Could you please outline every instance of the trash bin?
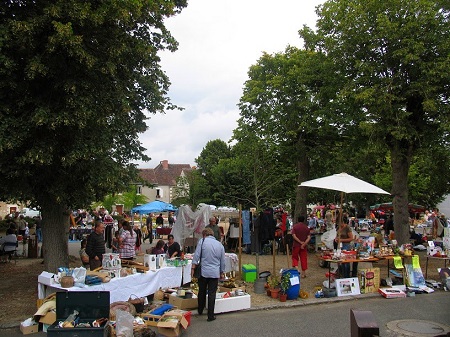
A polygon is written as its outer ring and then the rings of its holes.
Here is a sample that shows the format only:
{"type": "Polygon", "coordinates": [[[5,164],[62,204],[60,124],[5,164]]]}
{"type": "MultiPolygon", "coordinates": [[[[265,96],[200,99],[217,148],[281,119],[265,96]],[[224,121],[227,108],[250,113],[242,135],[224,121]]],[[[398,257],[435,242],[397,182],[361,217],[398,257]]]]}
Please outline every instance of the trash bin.
{"type": "Polygon", "coordinates": [[[290,285],[286,293],[287,295],[287,299],[291,300],[296,299],[298,298],[300,290],[300,280],[299,273],[297,269],[287,269],[282,271],[282,275],[286,275],[284,274],[290,273],[290,285]]]}

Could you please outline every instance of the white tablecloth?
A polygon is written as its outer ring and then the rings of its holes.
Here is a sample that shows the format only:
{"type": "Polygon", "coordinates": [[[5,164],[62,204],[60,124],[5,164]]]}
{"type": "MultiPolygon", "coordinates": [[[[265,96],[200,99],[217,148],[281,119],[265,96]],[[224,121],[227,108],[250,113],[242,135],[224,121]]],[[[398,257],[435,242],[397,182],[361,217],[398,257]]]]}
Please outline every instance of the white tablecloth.
{"type": "Polygon", "coordinates": [[[231,271],[239,271],[239,259],[237,255],[233,253],[225,253],[225,272],[227,273],[231,271]]]}
{"type": "Polygon", "coordinates": [[[177,287],[181,286],[183,274],[183,283],[190,282],[190,272],[191,264],[183,267],[166,267],[155,271],[151,271],[144,273],[137,273],[121,278],[114,278],[109,282],[91,286],[87,286],[83,288],[77,287],[63,288],[58,284],[46,285],[38,282],[38,297],[42,299],[48,295],[56,291],[109,291],[111,303],[118,301],[127,301],[132,294],[138,297],[143,297],[155,293],[159,288],[177,287]]]}

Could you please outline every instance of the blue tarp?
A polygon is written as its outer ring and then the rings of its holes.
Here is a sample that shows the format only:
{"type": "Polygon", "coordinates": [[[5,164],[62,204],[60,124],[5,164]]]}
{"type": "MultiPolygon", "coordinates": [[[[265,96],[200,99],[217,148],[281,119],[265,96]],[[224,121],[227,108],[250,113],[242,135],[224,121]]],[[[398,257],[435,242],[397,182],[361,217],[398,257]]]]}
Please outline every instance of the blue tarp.
{"type": "Polygon", "coordinates": [[[161,212],[172,211],[176,211],[177,209],[176,207],[169,203],[167,203],[162,201],[156,200],[155,201],[142,205],[135,207],[131,210],[132,213],[145,214],[161,212]]]}

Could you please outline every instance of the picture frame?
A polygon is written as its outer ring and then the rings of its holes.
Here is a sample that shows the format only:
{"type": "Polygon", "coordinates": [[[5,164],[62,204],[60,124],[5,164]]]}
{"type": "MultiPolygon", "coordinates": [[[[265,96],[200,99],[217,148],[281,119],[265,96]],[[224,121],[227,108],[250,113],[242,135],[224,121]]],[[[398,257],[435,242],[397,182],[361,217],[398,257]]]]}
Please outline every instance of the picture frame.
{"type": "Polygon", "coordinates": [[[335,279],[337,296],[346,296],[359,295],[360,293],[360,287],[358,278],[353,278],[335,279]]]}

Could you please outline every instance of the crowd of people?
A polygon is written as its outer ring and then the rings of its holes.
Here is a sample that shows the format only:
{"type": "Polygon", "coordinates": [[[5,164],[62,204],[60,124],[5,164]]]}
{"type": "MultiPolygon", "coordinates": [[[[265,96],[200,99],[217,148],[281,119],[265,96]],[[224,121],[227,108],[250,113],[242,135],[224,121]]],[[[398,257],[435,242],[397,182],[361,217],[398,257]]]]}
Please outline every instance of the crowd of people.
{"type": "MultiPolygon", "coordinates": [[[[339,210],[329,205],[316,208],[311,212],[307,218],[303,215],[298,217],[290,230],[288,225],[282,229],[283,223],[280,216],[277,215],[275,219],[276,223],[274,237],[274,239],[280,247],[288,244],[292,252],[292,266],[298,269],[300,277],[307,277],[308,261],[308,246],[314,237],[310,233],[322,233],[327,231],[336,230],[336,236],[334,240],[334,249],[350,250],[361,243],[357,236],[353,234],[362,229],[369,229],[375,232],[375,246],[380,245],[395,239],[394,222],[394,215],[390,212],[369,212],[366,218],[363,222],[359,222],[356,216],[350,217],[348,213],[344,212],[340,218],[339,210]]],[[[426,231],[423,235],[415,233],[414,226],[411,226],[411,239],[417,239],[416,244],[421,244],[426,239],[440,239],[444,234],[444,228],[449,226],[449,221],[442,212],[441,214],[437,208],[430,211],[425,211],[418,221],[424,223],[425,227],[431,230],[426,238],[426,231]]],[[[358,263],[345,263],[339,265],[339,273],[342,278],[356,277],[358,263]]]]}
{"type": "MultiPolygon", "coordinates": [[[[198,311],[200,315],[205,311],[207,293],[208,297],[207,321],[212,321],[216,319],[214,312],[216,294],[219,278],[224,278],[225,264],[225,250],[221,240],[221,233],[218,224],[218,218],[211,217],[208,224],[202,232],[202,239],[199,240],[193,259],[192,270],[192,276],[197,267],[200,271],[198,278],[199,291],[198,298],[198,311]]],[[[80,258],[84,267],[94,270],[102,266],[102,258],[106,251],[107,244],[105,232],[105,223],[99,219],[94,221],[94,230],[87,238],[81,241],[80,254],[80,258]]],[[[123,219],[118,221],[118,227],[112,240],[111,249],[115,252],[119,254],[121,259],[126,260],[133,260],[140,246],[139,239],[140,226],[133,227],[129,221],[123,219]]],[[[146,252],[157,255],[162,254],[166,254],[167,258],[173,258],[182,257],[183,253],[180,244],[174,240],[174,235],[168,234],[166,243],[163,239],[158,239],[155,245],[146,252]]],[[[149,239],[150,244],[153,240],[153,235],[150,231],[142,238],[145,240],[149,239]]],[[[143,228],[152,227],[152,216],[150,215],[143,228]]],[[[162,213],[155,220],[157,224],[161,224],[162,213]]],[[[173,219],[167,218],[174,223],[173,214],[170,214],[173,219]]]]}
{"type": "Polygon", "coordinates": [[[12,252],[15,252],[19,240],[26,242],[28,237],[32,234],[36,234],[36,236],[39,242],[42,242],[42,232],[41,228],[42,224],[40,216],[33,218],[33,223],[28,223],[23,214],[16,212],[4,218],[7,223],[6,236],[1,238],[0,239],[0,255],[2,258],[2,262],[7,262],[3,257],[7,256],[10,260],[12,252]]]}

